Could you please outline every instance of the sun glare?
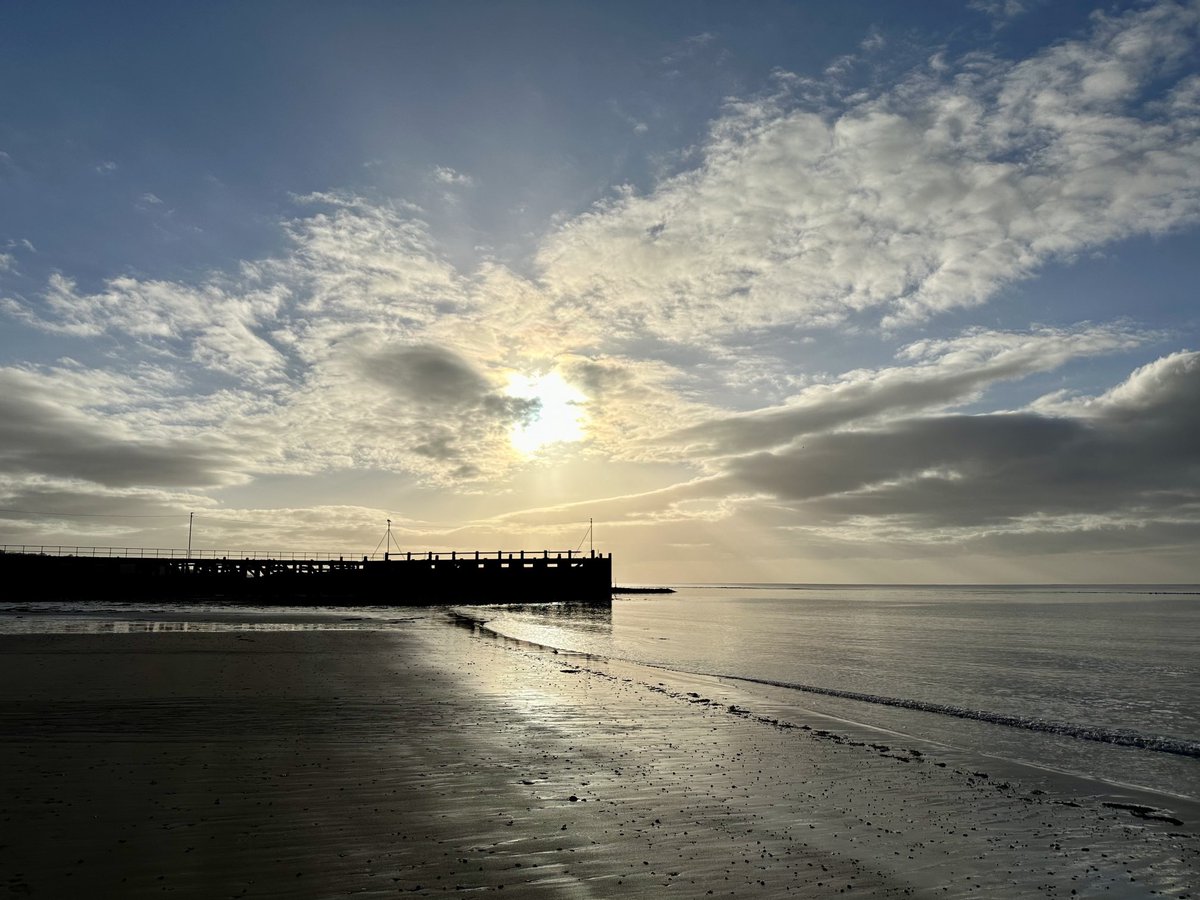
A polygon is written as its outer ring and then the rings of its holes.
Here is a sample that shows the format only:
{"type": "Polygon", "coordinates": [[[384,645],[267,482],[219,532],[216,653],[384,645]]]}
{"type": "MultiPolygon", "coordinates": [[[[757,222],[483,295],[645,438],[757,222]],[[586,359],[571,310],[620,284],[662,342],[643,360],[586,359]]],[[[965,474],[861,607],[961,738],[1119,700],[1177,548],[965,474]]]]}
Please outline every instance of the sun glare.
{"type": "Polygon", "coordinates": [[[539,401],[539,408],[529,419],[513,426],[510,437],[513,448],[525,455],[531,455],[551,444],[577,441],[583,439],[585,414],[584,408],[585,396],[578,390],[570,385],[556,372],[530,376],[515,374],[511,376],[507,390],[508,396],[539,401]]]}

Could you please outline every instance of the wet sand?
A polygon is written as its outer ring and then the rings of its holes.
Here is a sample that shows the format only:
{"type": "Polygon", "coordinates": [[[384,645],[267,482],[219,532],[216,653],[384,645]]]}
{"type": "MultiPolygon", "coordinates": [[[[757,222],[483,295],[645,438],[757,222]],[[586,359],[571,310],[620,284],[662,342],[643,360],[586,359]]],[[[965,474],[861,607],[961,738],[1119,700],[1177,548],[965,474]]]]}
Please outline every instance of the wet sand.
{"type": "Polygon", "coordinates": [[[576,658],[501,639],[432,614],[397,631],[340,631],[0,636],[0,891],[12,896],[344,897],[505,892],[514,897],[738,897],[1189,896],[1200,875],[1200,839],[1191,807],[1125,809],[1053,775],[979,767],[947,750],[882,739],[802,714],[731,684],[600,660],[576,658]]]}

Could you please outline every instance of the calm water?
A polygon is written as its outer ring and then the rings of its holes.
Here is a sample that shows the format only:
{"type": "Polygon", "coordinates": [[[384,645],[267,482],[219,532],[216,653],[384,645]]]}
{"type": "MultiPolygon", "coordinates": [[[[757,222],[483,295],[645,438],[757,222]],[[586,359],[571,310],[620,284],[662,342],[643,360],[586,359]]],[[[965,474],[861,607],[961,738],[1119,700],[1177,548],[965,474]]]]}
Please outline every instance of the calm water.
{"type": "MultiPolygon", "coordinates": [[[[776,704],[810,710],[979,753],[1200,800],[1200,586],[1058,588],[1054,587],[861,587],[794,585],[685,586],[676,594],[615,598],[611,610],[571,605],[472,607],[470,613],[501,634],[547,645],[693,672],[749,679],[743,686],[776,704]]],[[[201,604],[174,606],[0,603],[0,632],[81,632],[375,629],[405,628],[415,618],[439,621],[445,612],[403,608],[290,609],[201,604]]]]}
{"type": "MultiPolygon", "coordinates": [[[[1200,587],[836,587],[795,585],[682,587],[679,593],[615,599],[611,612],[570,606],[505,607],[487,610],[488,626],[504,634],[544,644],[690,671],[775,682],[805,708],[992,755],[1193,798],[1200,794],[1200,587]]],[[[750,685],[778,697],[781,688],[750,685]]]]}

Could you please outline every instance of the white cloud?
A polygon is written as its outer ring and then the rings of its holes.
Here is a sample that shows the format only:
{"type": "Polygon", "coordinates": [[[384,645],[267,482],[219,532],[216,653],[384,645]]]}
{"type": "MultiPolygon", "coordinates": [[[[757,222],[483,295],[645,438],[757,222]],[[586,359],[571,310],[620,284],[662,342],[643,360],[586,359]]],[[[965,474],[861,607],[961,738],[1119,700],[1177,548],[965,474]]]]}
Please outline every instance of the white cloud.
{"type": "Polygon", "coordinates": [[[103,290],[93,293],[80,292],[74,282],[59,274],[53,275],[43,299],[50,316],[39,316],[23,306],[19,311],[27,322],[48,331],[81,337],[94,337],[106,334],[126,335],[159,352],[186,357],[207,368],[265,380],[277,375],[284,362],[280,352],[253,330],[278,312],[287,291],[283,289],[231,292],[214,282],[196,288],[166,281],[145,281],[126,276],[110,279],[103,290]]]}
{"type": "Polygon", "coordinates": [[[236,273],[213,273],[197,284],[117,276],[95,291],[82,291],[73,280],[56,273],[36,301],[3,298],[3,310],[29,325],[53,334],[84,339],[106,338],[122,348],[122,356],[179,368],[200,384],[221,383],[230,387],[187,396],[187,390],[163,389],[172,402],[146,412],[148,423],[191,439],[220,424],[224,435],[246,445],[241,471],[305,473],[356,466],[407,471],[429,481],[463,481],[500,474],[518,463],[507,435],[524,408],[502,393],[510,367],[541,366],[562,348],[562,336],[543,294],[528,282],[494,266],[465,278],[440,256],[424,224],[400,208],[370,204],[352,195],[324,194],[296,199],[313,210],[284,224],[291,245],[276,257],[244,263],[236,273]],[[424,402],[443,388],[428,372],[456,375],[462,403],[424,402]]]}
{"type": "Polygon", "coordinates": [[[687,37],[673,45],[661,59],[662,66],[673,67],[694,57],[716,41],[716,36],[709,32],[702,32],[687,37]]]}
{"type": "Polygon", "coordinates": [[[675,341],[712,340],[785,323],[822,328],[866,312],[887,327],[987,301],[1005,284],[1027,277],[1046,263],[1135,234],[1161,234],[1200,217],[1200,118],[1174,115],[1197,97],[1193,78],[1180,80],[1176,66],[1195,45],[1200,9],[1166,3],[1115,18],[1098,17],[1089,38],[1060,44],[1017,64],[982,56],[966,57],[954,70],[917,72],[881,95],[852,100],[837,114],[794,107],[782,96],[737,104],[713,126],[700,167],[670,179],[645,196],[624,195],[568,223],[546,240],[537,257],[543,284],[582,309],[604,310],[616,329],[650,332],[675,341]],[[1143,100],[1141,92],[1166,81],[1164,102],[1143,100]]]}
{"type": "Polygon", "coordinates": [[[877,28],[871,28],[864,39],[859,43],[862,50],[869,52],[874,52],[880,50],[887,44],[887,40],[881,31],[877,28]]]}
{"type": "Polygon", "coordinates": [[[431,322],[440,314],[463,311],[465,287],[458,273],[441,258],[425,224],[402,210],[371,204],[353,196],[315,195],[301,199],[305,202],[324,207],[308,216],[290,220],[285,227],[292,241],[291,253],[258,264],[253,272],[266,282],[276,281],[291,285],[299,299],[298,313],[347,324],[351,328],[362,322],[389,323],[398,328],[431,322]]]}
{"type": "Polygon", "coordinates": [[[1097,397],[1085,397],[1059,392],[1035,401],[1030,408],[1047,415],[1091,419],[1105,418],[1125,420],[1147,416],[1156,408],[1174,409],[1182,403],[1177,395],[1179,391],[1191,391],[1195,383],[1200,380],[1200,352],[1180,351],[1153,361],[1137,369],[1123,382],[1097,397]]]}
{"type": "Polygon", "coordinates": [[[1032,6],[1045,0],[969,0],[967,7],[990,17],[999,25],[1024,14],[1032,6]]]}
{"type": "Polygon", "coordinates": [[[470,187],[474,186],[474,179],[470,176],[464,173],[459,172],[452,168],[448,167],[439,166],[434,169],[433,177],[436,182],[443,185],[463,187],[470,187]]]}

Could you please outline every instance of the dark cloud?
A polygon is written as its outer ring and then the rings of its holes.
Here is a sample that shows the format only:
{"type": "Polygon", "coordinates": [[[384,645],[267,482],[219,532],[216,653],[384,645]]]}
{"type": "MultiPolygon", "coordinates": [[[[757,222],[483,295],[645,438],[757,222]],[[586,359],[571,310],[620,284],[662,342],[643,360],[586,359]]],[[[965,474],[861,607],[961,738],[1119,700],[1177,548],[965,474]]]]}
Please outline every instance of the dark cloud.
{"type": "MultiPolygon", "coordinates": [[[[423,407],[435,407],[458,413],[471,412],[508,423],[520,421],[536,412],[539,401],[505,396],[495,391],[485,377],[463,358],[449,349],[429,344],[420,344],[390,348],[362,357],[362,370],[369,378],[387,389],[397,400],[423,407]]],[[[439,439],[431,437],[429,444],[436,444],[439,439]]]]}
{"type": "Polygon", "coordinates": [[[1138,337],[1109,329],[1084,327],[1075,332],[1046,329],[1025,334],[978,331],[927,347],[919,344],[906,349],[912,356],[925,356],[919,365],[852,373],[839,381],[808,387],[787,406],[732,415],[701,423],[665,436],[662,441],[716,454],[736,454],[786,445],[802,435],[817,433],[886,416],[899,416],[963,403],[998,382],[1022,378],[1033,373],[1053,369],[1077,355],[1091,355],[1133,345],[1138,337]]]}
{"type": "Polygon", "coordinates": [[[1011,471],[1025,461],[1042,464],[1079,437],[1080,424],[1025,413],[1021,415],[949,416],[911,420],[884,428],[821,435],[807,440],[804,445],[774,452],[764,452],[731,460],[730,471],[748,484],[786,499],[801,500],[850,493],[869,487],[882,491],[888,482],[915,477],[924,472],[949,474],[958,480],[976,479],[989,472],[1011,471]]]}
{"type": "Polygon", "coordinates": [[[494,389],[490,381],[467,360],[450,349],[428,343],[389,347],[360,357],[358,363],[363,375],[386,390],[384,400],[375,407],[374,417],[393,433],[395,443],[420,459],[436,464],[443,475],[463,479],[476,477],[480,471],[475,461],[481,447],[493,444],[500,433],[536,414],[541,404],[538,400],[508,396],[494,389]]]}
{"type": "Polygon", "coordinates": [[[684,429],[667,437],[666,441],[688,445],[701,445],[719,453],[740,453],[789,443],[800,435],[823,431],[886,413],[899,414],[953,402],[995,380],[988,371],[946,373],[933,377],[917,372],[883,382],[867,381],[832,388],[814,404],[731,416],[684,429]]]}
{"type": "Polygon", "coordinates": [[[461,357],[449,350],[432,345],[414,345],[390,348],[362,358],[363,373],[398,396],[413,402],[465,406],[478,405],[490,392],[490,387],[485,378],[461,357]]]}
{"type": "Polygon", "coordinates": [[[234,481],[235,461],[219,441],[192,439],[153,441],[125,436],[101,416],[91,417],[49,395],[45,388],[24,374],[11,371],[0,373],[0,472],[12,475],[42,475],[86,480],[110,487],[152,485],[172,487],[213,486],[234,481]]]}
{"type": "Polygon", "coordinates": [[[572,379],[582,387],[586,393],[592,396],[602,396],[628,389],[635,385],[635,379],[627,367],[619,364],[586,360],[576,362],[569,367],[572,379]]]}
{"type": "Polygon", "coordinates": [[[457,459],[461,454],[455,434],[451,429],[443,427],[435,427],[429,429],[421,441],[411,446],[412,452],[425,457],[438,460],[457,459]]]}
{"type": "Polygon", "coordinates": [[[736,484],[803,508],[823,524],[875,517],[893,529],[986,528],[1038,517],[1101,516],[1138,525],[1166,516],[1193,520],[1200,506],[1200,354],[1177,354],[1145,367],[1108,395],[1059,415],[1032,413],[924,417],[870,429],[815,435],[787,449],[738,457],[726,465],[736,484]]]}
{"type": "MultiPolygon", "coordinates": [[[[1127,562],[1134,571],[1142,561],[1136,558],[1148,548],[1153,548],[1159,559],[1175,558],[1188,565],[1194,562],[1196,542],[1200,539],[1200,505],[1193,505],[1190,510],[1178,509],[1169,521],[1139,521],[1136,510],[1126,519],[1086,527],[985,533],[963,540],[947,543],[944,553],[982,552],[990,554],[1015,557],[1073,553],[1102,554],[1108,557],[1134,557],[1127,562]],[[1184,520],[1181,514],[1187,515],[1190,520],[1184,520]]],[[[1085,573],[1083,580],[1108,580],[1085,573]]]]}
{"type": "Polygon", "coordinates": [[[55,517],[93,518],[106,520],[177,516],[186,520],[180,496],[157,491],[139,492],[105,490],[91,485],[39,485],[15,484],[0,488],[0,504],[6,511],[0,511],[0,518],[8,520],[20,520],[31,514],[36,518],[44,516],[55,522],[55,517]]]}

